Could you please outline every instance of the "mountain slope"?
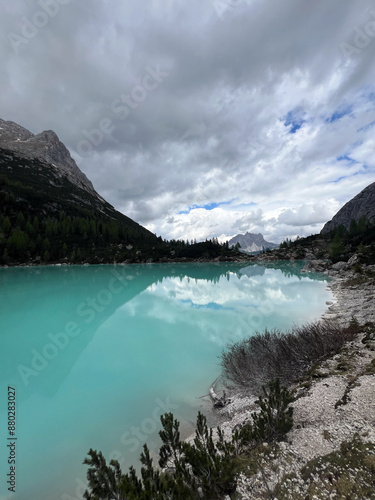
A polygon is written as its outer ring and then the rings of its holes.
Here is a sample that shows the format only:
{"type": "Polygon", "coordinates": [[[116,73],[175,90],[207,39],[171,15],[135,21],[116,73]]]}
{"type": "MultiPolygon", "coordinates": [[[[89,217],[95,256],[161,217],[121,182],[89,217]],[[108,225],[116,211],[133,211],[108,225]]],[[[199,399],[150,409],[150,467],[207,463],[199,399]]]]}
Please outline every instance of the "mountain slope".
{"type": "Polygon", "coordinates": [[[48,131],[35,135],[17,124],[0,120],[0,262],[5,263],[15,263],[49,261],[106,262],[118,259],[124,260],[135,259],[137,255],[152,256],[152,249],[163,247],[163,241],[152,233],[116,210],[97,193],[88,179],[79,169],[66,148],[59,140],[54,132],[48,131]]]}
{"type": "Polygon", "coordinates": [[[246,232],[245,234],[239,234],[235,236],[229,240],[229,247],[236,245],[236,243],[239,243],[242,251],[249,252],[256,252],[261,251],[267,249],[273,249],[278,248],[279,245],[272,243],[266,241],[261,233],[258,234],[246,232]]]}
{"type": "Polygon", "coordinates": [[[5,202],[4,209],[6,213],[13,210],[23,210],[30,214],[50,216],[58,215],[61,210],[71,215],[80,215],[85,214],[87,210],[93,210],[101,212],[104,216],[120,220],[132,225],[140,226],[130,219],[117,211],[92,189],[86,189],[81,182],[75,183],[71,176],[61,174],[60,168],[37,159],[30,159],[20,155],[20,153],[0,148],[0,173],[2,177],[2,183],[3,199],[5,191],[13,195],[9,200],[5,202]]]}
{"type": "Polygon", "coordinates": [[[354,220],[358,221],[361,217],[365,216],[370,222],[375,222],[375,182],[374,182],[361,191],[361,192],[343,206],[336,214],[331,221],[327,222],[321,231],[321,235],[327,233],[336,228],[337,226],[342,225],[349,230],[351,221],[354,220]]]}

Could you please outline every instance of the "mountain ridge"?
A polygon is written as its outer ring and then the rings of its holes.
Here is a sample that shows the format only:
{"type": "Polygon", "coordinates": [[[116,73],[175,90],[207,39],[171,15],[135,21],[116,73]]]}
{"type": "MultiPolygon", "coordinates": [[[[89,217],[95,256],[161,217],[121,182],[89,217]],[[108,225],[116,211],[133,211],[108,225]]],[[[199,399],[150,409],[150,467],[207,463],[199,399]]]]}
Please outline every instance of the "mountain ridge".
{"type": "Polygon", "coordinates": [[[14,122],[0,119],[0,147],[6,150],[17,152],[20,156],[31,160],[35,159],[45,164],[57,167],[56,174],[67,177],[73,183],[92,194],[101,198],[86,175],[81,171],[65,146],[60,140],[55,132],[51,130],[46,130],[36,135],[31,133],[30,131],[14,122]]]}

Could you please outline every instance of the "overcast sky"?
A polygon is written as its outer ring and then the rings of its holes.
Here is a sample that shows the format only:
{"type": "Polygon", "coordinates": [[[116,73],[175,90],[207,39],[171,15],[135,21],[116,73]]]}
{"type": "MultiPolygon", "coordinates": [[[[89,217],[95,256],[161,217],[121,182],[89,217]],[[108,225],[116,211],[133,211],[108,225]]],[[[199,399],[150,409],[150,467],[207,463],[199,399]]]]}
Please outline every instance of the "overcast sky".
{"type": "Polygon", "coordinates": [[[101,195],[119,210],[164,238],[203,239],[216,236],[225,239],[239,233],[261,231],[270,242],[317,233],[342,205],[375,179],[375,4],[372,0],[46,0],[18,0],[14,2],[2,2],[0,26],[3,41],[0,45],[1,67],[0,118],[17,122],[36,134],[49,128],[55,131],[101,195]]]}

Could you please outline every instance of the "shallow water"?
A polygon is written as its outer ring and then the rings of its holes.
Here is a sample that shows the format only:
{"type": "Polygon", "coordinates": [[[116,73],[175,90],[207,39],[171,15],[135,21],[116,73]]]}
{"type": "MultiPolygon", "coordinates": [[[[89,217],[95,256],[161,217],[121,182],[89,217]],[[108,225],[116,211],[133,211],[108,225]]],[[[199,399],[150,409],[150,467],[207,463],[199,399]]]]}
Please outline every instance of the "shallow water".
{"type": "Polygon", "coordinates": [[[299,264],[275,264],[274,269],[252,264],[184,264],[121,266],[76,266],[0,269],[0,499],[31,500],[69,500],[82,498],[87,468],[81,464],[90,448],[101,450],[107,459],[116,457],[125,469],[132,464],[137,465],[144,441],[155,451],[159,446],[160,414],[170,410],[180,419],[183,434],[190,432],[198,410],[209,411],[208,403],[198,397],[207,394],[210,383],[220,374],[218,356],[228,342],[240,339],[267,326],[284,328],[319,317],[331,296],[322,277],[301,275],[299,264]],[[16,494],[8,491],[9,456],[7,418],[7,386],[16,388],[16,447],[16,494]]]}

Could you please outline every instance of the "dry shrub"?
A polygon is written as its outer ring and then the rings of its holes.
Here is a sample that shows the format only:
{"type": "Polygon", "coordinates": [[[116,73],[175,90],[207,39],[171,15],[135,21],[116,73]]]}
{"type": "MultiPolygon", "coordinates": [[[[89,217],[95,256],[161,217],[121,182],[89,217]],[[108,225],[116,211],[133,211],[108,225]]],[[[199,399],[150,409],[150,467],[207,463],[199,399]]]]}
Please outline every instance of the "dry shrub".
{"type": "Polygon", "coordinates": [[[338,352],[345,342],[353,339],[358,330],[352,326],[345,328],[332,321],[326,320],[293,327],[285,332],[275,329],[271,331],[266,329],[263,333],[257,332],[251,337],[230,345],[221,354],[221,364],[225,381],[228,385],[238,387],[242,389],[250,389],[256,392],[263,385],[274,379],[279,379],[282,385],[287,385],[302,375],[317,362],[333,355],[338,352]]]}

